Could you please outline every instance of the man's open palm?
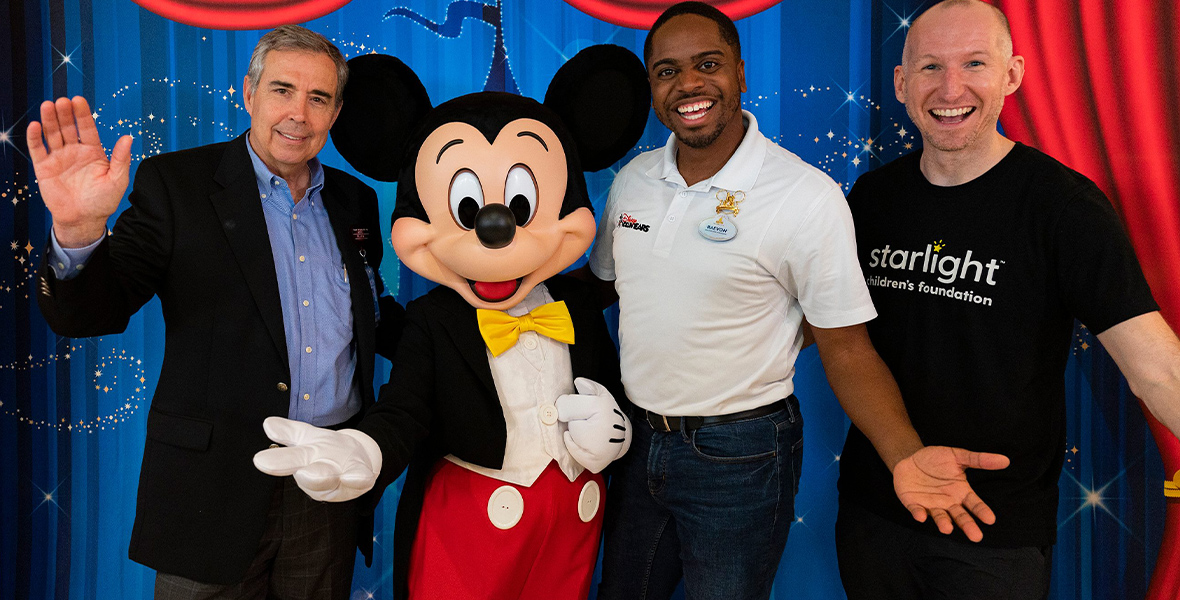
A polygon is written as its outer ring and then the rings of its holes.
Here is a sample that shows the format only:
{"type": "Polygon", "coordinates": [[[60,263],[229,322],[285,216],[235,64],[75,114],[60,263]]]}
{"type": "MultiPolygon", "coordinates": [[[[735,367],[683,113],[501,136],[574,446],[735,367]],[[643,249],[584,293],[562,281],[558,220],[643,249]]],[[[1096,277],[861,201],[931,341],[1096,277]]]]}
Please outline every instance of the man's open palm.
{"type": "Polygon", "coordinates": [[[995,470],[1006,468],[1010,460],[1003,455],[977,452],[943,446],[927,446],[899,462],[894,468],[893,474],[895,490],[899,499],[917,521],[924,523],[928,515],[933,518],[941,533],[950,534],[956,525],[974,542],[980,541],[983,535],[972,514],[985,524],[994,524],[995,513],[975,493],[967,481],[965,470],[969,468],[995,470]]]}
{"type": "Polygon", "coordinates": [[[102,145],[87,101],[83,97],[63,98],[53,102],[45,101],[41,106],[41,122],[30,122],[27,131],[27,142],[42,198],[53,217],[54,229],[60,243],[66,247],[78,247],[97,240],[103,235],[107,218],[116,211],[129,182],[131,135],[122,136],[115,145],[109,160],[102,145]]]}

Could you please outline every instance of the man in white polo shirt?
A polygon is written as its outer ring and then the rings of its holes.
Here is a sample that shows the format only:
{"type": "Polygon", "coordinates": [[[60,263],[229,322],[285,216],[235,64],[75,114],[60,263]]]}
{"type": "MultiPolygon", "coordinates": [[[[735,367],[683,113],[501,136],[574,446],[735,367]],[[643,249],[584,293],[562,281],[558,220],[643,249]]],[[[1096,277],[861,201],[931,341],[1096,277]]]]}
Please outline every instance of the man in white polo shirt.
{"type": "Polygon", "coordinates": [[[791,523],[802,458],[802,420],[793,391],[794,362],[803,344],[802,321],[810,321],[831,386],[848,414],[894,470],[899,497],[920,521],[930,516],[949,533],[952,521],[976,539],[980,531],[968,511],[989,524],[992,512],[971,492],[962,471],[967,467],[1003,468],[1008,459],[947,448],[924,447],[908,421],[894,380],[869,343],[863,323],[877,316],[857,262],[852,222],[841,189],[830,178],[764,137],[754,116],[739,107],[745,82],[736,27],[723,13],[699,2],[670,7],[654,24],[644,47],[655,113],[673,132],[665,148],[637,156],[616,177],[598,232],[589,267],[597,278],[612,283],[620,298],[620,335],[623,384],[636,409],[633,445],[612,477],[605,524],[606,546],[600,598],[668,598],[683,575],[687,594],[691,598],[768,598],[791,523]]]}

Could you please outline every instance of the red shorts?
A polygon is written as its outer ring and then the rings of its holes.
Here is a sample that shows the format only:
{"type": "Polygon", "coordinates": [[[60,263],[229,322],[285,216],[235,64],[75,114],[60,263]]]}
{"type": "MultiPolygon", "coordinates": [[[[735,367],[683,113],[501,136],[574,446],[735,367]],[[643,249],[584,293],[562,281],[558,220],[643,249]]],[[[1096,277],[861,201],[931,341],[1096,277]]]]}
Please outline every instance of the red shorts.
{"type": "Polygon", "coordinates": [[[605,493],[604,477],[585,471],[572,483],[552,461],[531,487],[518,486],[481,475],[442,459],[436,464],[427,487],[410,563],[409,582],[410,597],[416,599],[578,599],[586,599],[598,553],[605,493]]]}

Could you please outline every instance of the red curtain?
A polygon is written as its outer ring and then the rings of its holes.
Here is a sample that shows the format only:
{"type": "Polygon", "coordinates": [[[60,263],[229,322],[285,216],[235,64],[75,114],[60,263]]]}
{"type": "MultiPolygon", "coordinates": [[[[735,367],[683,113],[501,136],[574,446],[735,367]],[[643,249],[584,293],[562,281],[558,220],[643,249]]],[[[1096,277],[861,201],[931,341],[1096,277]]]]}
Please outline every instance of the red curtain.
{"type": "MultiPolygon", "coordinates": [[[[991,0],[1010,18],[1015,52],[1025,57],[1026,73],[1021,89],[1007,100],[1000,121],[1008,136],[1039,148],[1095,181],[1108,195],[1122,217],[1154,295],[1172,329],[1180,332],[1180,105],[1180,8],[1175,0],[991,0]]],[[[1154,599],[1180,599],[1180,515],[1180,503],[1168,502],[1165,530],[1147,598],[1154,599]]],[[[1180,442],[1148,414],[1169,480],[1180,472],[1180,442]]]]}

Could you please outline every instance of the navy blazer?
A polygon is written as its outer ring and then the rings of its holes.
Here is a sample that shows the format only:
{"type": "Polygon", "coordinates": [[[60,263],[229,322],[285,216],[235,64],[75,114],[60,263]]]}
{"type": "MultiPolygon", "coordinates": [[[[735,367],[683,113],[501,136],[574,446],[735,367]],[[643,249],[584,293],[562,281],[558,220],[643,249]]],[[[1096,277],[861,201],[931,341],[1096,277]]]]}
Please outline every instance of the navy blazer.
{"type": "MultiPolygon", "coordinates": [[[[288,416],[291,380],[277,278],[255,175],[243,135],[232,141],[146,158],[138,168],[128,207],[75,279],[59,280],[42,259],[38,300],[44,319],[59,336],[82,337],[122,333],[132,315],[153,296],[159,296],[165,324],[165,351],[159,379],[148,413],[146,440],[129,554],[132,559],[160,571],[204,582],[227,584],[240,580],[257,551],[277,479],[256,470],[251,457],[271,444],[261,426],[266,416],[288,416]]],[[[364,408],[373,404],[374,352],[391,355],[405,315],[391,299],[383,301],[380,334],[362,256],[377,270],[383,251],[376,192],[352,176],[327,166],[321,196],[350,277],[357,380],[364,408]]],[[[371,513],[357,543],[371,557],[371,513]]]]}

